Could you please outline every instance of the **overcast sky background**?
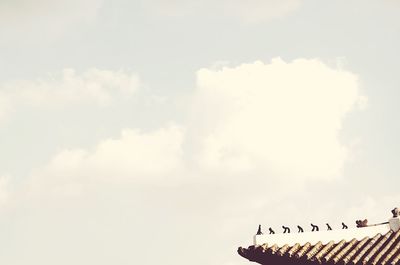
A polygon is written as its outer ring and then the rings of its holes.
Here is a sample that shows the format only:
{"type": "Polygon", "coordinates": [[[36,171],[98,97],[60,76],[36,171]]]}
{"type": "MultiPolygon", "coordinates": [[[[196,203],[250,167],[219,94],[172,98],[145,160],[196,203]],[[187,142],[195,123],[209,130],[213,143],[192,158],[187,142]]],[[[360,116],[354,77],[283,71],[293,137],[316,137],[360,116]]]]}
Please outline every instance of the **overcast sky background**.
{"type": "Polygon", "coordinates": [[[399,113],[400,57],[400,2],[396,0],[347,1],[287,0],[213,0],[195,1],[173,0],[57,0],[0,0],[0,263],[10,265],[91,264],[240,265],[249,263],[236,254],[237,246],[249,246],[259,223],[266,229],[270,226],[279,232],[282,225],[309,227],[310,222],[339,228],[342,221],[353,227],[356,219],[367,218],[373,223],[387,220],[393,207],[398,206],[400,132],[399,113]]]}

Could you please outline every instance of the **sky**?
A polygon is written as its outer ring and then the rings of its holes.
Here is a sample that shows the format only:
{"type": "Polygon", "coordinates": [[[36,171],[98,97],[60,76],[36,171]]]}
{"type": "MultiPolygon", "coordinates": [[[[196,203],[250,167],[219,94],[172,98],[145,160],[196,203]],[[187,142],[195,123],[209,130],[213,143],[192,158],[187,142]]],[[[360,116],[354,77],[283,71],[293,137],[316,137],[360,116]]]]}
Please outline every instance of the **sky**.
{"type": "Polygon", "coordinates": [[[396,0],[345,1],[295,0],[206,0],[202,1],[180,0],[0,0],[0,263],[11,265],[89,264],[242,265],[249,263],[236,253],[237,247],[250,245],[259,223],[266,230],[271,227],[280,232],[282,225],[294,227],[299,224],[308,229],[311,222],[323,226],[328,221],[334,229],[340,229],[342,221],[352,228],[356,220],[367,218],[371,223],[388,221],[391,209],[398,205],[400,126],[397,120],[400,111],[399,96],[400,2],[396,0]]]}

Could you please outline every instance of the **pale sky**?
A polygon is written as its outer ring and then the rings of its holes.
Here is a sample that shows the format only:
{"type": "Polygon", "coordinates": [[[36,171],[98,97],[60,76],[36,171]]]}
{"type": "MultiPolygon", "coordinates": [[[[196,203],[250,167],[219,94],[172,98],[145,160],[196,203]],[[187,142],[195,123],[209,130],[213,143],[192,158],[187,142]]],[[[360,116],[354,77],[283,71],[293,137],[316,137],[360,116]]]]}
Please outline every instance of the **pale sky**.
{"type": "Polygon", "coordinates": [[[347,1],[295,0],[213,0],[195,1],[173,0],[0,0],[0,263],[10,265],[162,264],[167,265],[243,265],[249,263],[236,253],[237,246],[249,246],[259,223],[280,232],[282,224],[293,227],[299,224],[308,229],[311,222],[339,229],[342,221],[353,227],[356,219],[368,218],[371,223],[387,221],[392,208],[399,205],[400,123],[396,120],[399,112],[400,58],[400,2],[396,0],[347,1]]]}

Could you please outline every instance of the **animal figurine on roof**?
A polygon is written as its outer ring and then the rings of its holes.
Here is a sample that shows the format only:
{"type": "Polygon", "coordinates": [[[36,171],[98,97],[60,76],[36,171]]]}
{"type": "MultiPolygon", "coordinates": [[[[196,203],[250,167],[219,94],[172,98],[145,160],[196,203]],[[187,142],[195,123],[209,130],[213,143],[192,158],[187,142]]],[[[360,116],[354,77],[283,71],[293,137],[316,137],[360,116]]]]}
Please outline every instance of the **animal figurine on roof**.
{"type": "Polygon", "coordinates": [[[318,226],[311,223],[312,229],[311,231],[314,232],[315,231],[319,231],[319,227],[318,226]]]}
{"type": "Polygon", "coordinates": [[[357,228],[367,227],[368,225],[368,220],[366,219],[362,220],[357,220],[356,223],[357,224],[357,228]]]}
{"type": "Polygon", "coordinates": [[[399,216],[399,211],[400,211],[397,207],[395,208],[391,211],[393,215],[393,218],[395,218],[399,216]]]}
{"type": "Polygon", "coordinates": [[[311,223],[312,229],[311,231],[314,232],[315,231],[319,231],[319,227],[318,226],[311,223]]]}
{"type": "Polygon", "coordinates": [[[283,233],[290,233],[290,228],[285,226],[282,226],[283,230],[284,229],[283,233]]]}
{"type": "Polygon", "coordinates": [[[348,229],[348,226],[346,224],[342,222],[342,229],[348,229]]]}
{"type": "Polygon", "coordinates": [[[304,231],[302,227],[298,225],[297,224],[298,232],[299,233],[303,233],[304,231]]]}
{"type": "Polygon", "coordinates": [[[328,231],[333,229],[331,227],[328,222],[327,224],[326,222],[327,228],[328,231]]]}
{"type": "Polygon", "coordinates": [[[261,230],[261,225],[259,225],[258,228],[256,235],[262,235],[263,234],[261,230]]]}
{"type": "Polygon", "coordinates": [[[269,229],[269,234],[275,234],[275,232],[270,226],[269,229]]]}

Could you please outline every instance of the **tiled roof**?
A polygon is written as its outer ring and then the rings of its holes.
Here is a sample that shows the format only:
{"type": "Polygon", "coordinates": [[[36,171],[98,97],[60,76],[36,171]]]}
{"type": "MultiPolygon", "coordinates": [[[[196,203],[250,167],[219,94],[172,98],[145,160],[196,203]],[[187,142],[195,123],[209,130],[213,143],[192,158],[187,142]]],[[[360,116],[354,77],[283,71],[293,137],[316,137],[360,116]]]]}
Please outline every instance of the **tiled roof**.
{"type": "MultiPolygon", "coordinates": [[[[309,264],[337,264],[348,265],[346,264],[383,265],[389,264],[391,265],[400,264],[400,231],[394,232],[388,228],[384,233],[379,233],[359,238],[326,241],[328,240],[323,240],[316,242],[295,243],[279,245],[278,244],[266,243],[238,249],[238,253],[251,261],[269,265],[309,264]]],[[[369,228],[357,228],[360,232],[369,228]]],[[[318,232],[313,234],[319,234],[318,232]]]]}

